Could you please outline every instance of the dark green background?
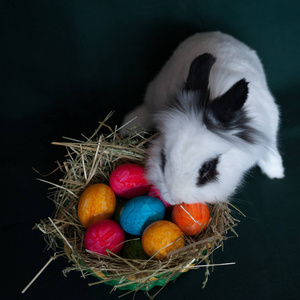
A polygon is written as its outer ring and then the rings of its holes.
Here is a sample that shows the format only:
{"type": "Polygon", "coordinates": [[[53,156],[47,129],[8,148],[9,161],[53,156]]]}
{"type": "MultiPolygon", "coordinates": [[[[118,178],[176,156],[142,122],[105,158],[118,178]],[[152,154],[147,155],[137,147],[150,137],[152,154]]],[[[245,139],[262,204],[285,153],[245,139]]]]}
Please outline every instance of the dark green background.
{"type": "MultiPolygon", "coordinates": [[[[62,136],[78,138],[82,132],[89,136],[109,111],[117,110],[110,124],[120,124],[123,115],[141,101],[147,84],[160,68],[179,42],[195,32],[217,30],[229,33],[256,49],[264,64],[270,88],[281,107],[282,124],[279,136],[287,176],[282,180],[271,180],[263,176],[256,167],[246,179],[245,183],[232,201],[246,214],[237,229],[240,237],[226,241],[224,249],[214,255],[215,263],[236,262],[233,266],[215,267],[205,290],[200,289],[204,279],[203,270],[191,271],[179,277],[175,283],[170,283],[159,295],[157,299],[253,299],[300,299],[299,229],[300,193],[299,183],[300,123],[299,119],[300,31],[300,1],[223,1],[219,0],[201,1],[158,0],[154,1],[75,1],[46,1],[1,1],[0,10],[1,33],[0,38],[1,160],[1,284],[0,295],[2,299],[116,299],[121,292],[109,294],[110,286],[102,285],[88,288],[87,283],[93,279],[82,279],[79,273],[70,273],[66,279],[60,271],[67,266],[67,261],[61,258],[52,263],[27,292],[21,297],[21,291],[46,262],[53,253],[45,250],[45,244],[40,232],[30,230],[39,220],[52,215],[54,206],[46,197],[47,185],[36,181],[37,176],[32,167],[45,174],[56,168],[55,160],[63,161],[64,149],[49,144],[53,141],[60,141],[62,136]]],[[[135,299],[146,299],[142,291],[135,299]]],[[[47,179],[57,180],[58,174],[47,179]]]]}

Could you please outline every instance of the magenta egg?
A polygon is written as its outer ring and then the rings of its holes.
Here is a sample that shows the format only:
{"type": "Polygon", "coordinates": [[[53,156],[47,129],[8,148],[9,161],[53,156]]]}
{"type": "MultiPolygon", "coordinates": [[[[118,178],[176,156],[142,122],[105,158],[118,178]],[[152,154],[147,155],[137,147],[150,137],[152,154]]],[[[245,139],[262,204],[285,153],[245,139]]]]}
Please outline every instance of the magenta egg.
{"type": "Polygon", "coordinates": [[[120,225],[115,222],[111,220],[102,220],[93,224],[87,229],[84,240],[85,246],[88,250],[102,254],[107,255],[106,249],[116,254],[122,249],[125,238],[125,234],[123,230],[120,225]]]}
{"type": "Polygon", "coordinates": [[[145,176],[145,170],[143,166],[135,164],[130,163],[128,164],[124,164],[119,166],[113,170],[110,176],[109,181],[110,186],[117,195],[123,198],[129,199],[145,195],[148,193],[150,186],[145,176]]]}

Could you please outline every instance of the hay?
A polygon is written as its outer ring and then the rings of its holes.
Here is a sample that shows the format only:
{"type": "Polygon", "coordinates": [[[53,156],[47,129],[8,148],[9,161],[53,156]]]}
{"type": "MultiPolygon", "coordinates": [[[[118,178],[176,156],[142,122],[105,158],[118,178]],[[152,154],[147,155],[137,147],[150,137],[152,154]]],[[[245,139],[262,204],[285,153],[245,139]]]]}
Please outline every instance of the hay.
{"type": "Polygon", "coordinates": [[[204,286],[208,279],[211,254],[222,245],[230,229],[236,235],[234,228],[238,222],[232,217],[227,203],[220,203],[209,206],[211,217],[209,225],[204,232],[195,237],[185,236],[185,247],[170,253],[166,260],[160,261],[151,258],[147,260],[137,259],[126,259],[111,252],[111,256],[105,256],[86,250],[83,244],[85,230],[81,225],[77,216],[77,206],[80,194],[90,185],[96,183],[108,183],[109,175],[114,168],[121,164],[131,162],[143,165],[146,159],[146,147],[148,142],[156,137],[141,130],[133,130],[129,136],[125,138],[119,136],[117,128],[113,130],[106,123],[110,115],[102,122],[90,138],[84,137],[82,141],[69,139],[65,142],[53,143],[54,145],[65,146],[67,154],[63,163],[58,163],[58,169],[64,174],[57,184],[41,179],[39,180],[51,184],[50,197],[54,202],[56,207],[53,217],[41,221],[35,227],[43,232],[47,246],[55,251],[55,257],[64,254],[69,258],[71,264],[63,273],[67,273],[74,270],[80,271],[84,278],[91,274],[97,276],[99,280],[90,284],[107,283],[113,285],[113,290],[120,289],[129,289],[129,293],[144,290],[152,300],[168,282],[175,279],[178,275],[191,269],[206,268],[204,286]],[[148,291],[155,285],[162,286],[156,294],[151,296],[148,291]],[[105,130],[109,133],[99,133],[105,130]]]}

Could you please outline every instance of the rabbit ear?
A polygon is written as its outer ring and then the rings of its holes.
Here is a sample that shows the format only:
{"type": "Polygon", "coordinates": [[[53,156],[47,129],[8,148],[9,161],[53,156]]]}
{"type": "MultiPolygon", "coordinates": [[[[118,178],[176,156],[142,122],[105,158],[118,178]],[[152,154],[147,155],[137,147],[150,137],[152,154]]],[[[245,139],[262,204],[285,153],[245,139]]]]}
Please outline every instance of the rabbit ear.
{"type": "Polygon", "coordinates": [[[216,58],[212,55],[208,53],[204,53],[193,60],[191,64],[187,80],[185,86],[185,90],[189,91],[191,90],[195,91],[199,90],[204,93],[208,91],[209,75],[211,69],[216,60],[216,58]]]}
{"type": "Polygon", "coordinates": [[[226,123],[234,121],[236,114],[243,106],[247,99],[248,93],[248,83],[244,78],[234,84],[226,93],[210,102],[209,108],[213,113],[214,117],[219,121],[225,125],[226,123]]]}

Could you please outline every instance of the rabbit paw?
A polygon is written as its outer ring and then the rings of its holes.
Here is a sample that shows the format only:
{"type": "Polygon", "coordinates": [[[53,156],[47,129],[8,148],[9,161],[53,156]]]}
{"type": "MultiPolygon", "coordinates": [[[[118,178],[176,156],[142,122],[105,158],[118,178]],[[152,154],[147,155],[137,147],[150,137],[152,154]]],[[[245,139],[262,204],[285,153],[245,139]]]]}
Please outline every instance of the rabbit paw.
{"type": "Polygon", "coordinates": [[[265,173],[270,179],[277,178],[283,178],[284,176],[284,169],[281,156],[280,155],[278,151],[276,151],[278,150],[270,152],[270,154],[264,159],[259,161],[258,164],[264,174],[265,173]]]}

